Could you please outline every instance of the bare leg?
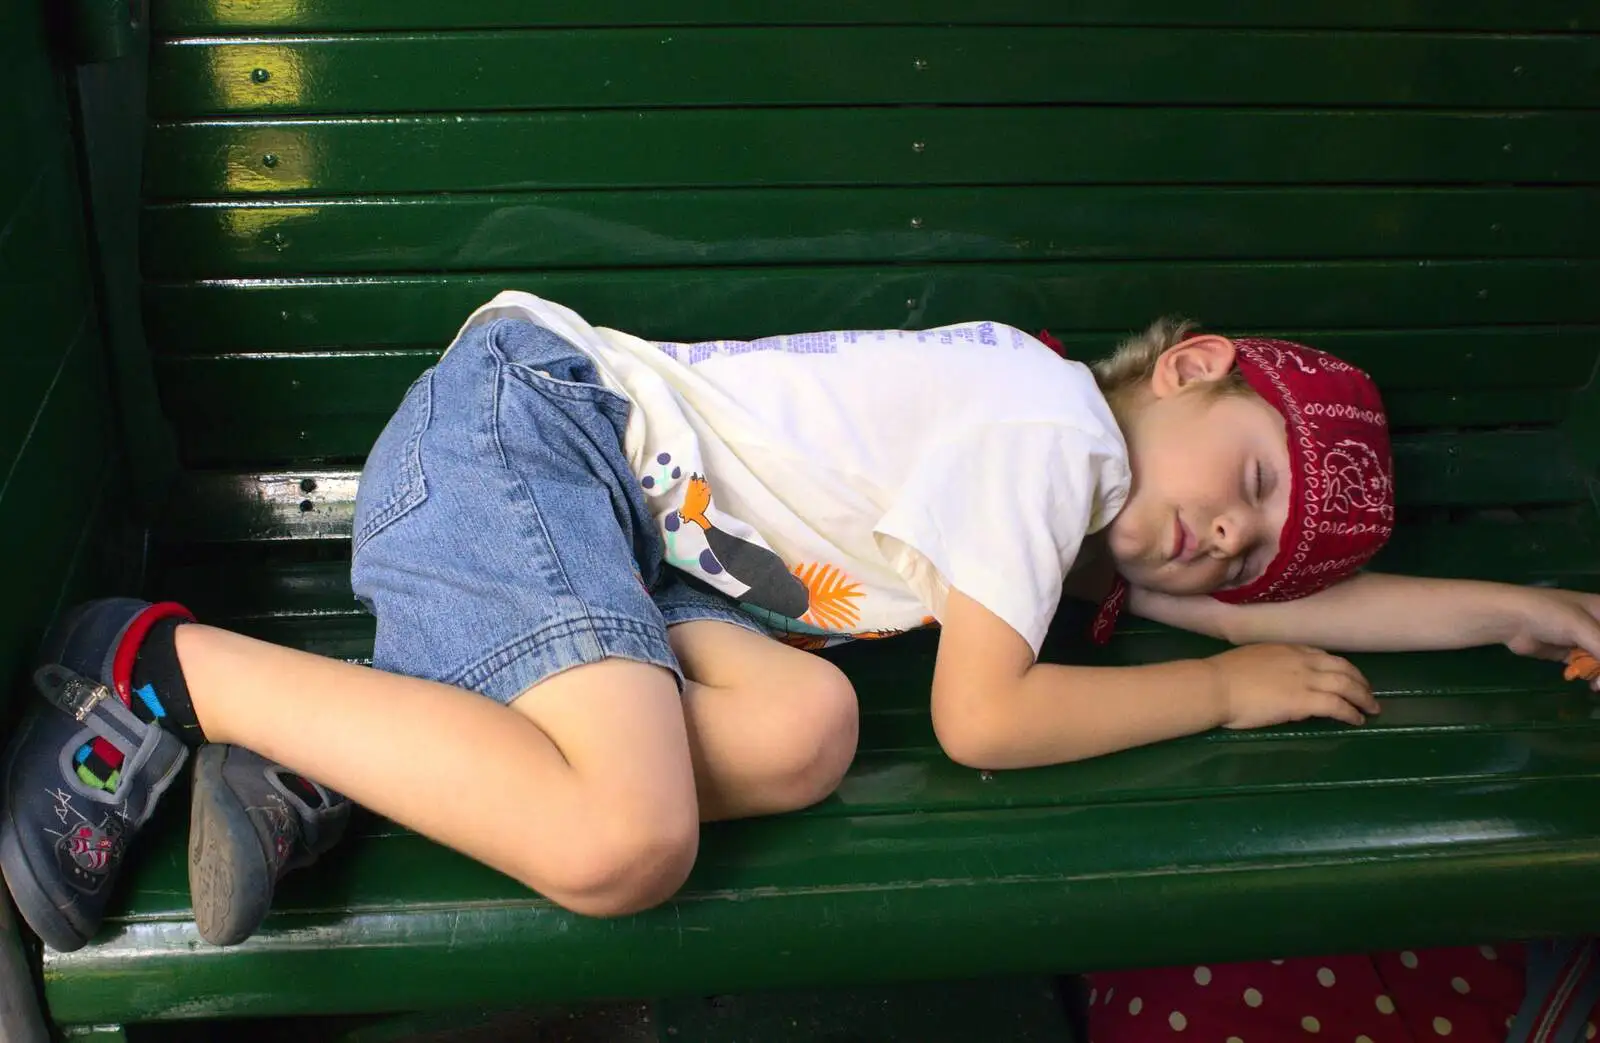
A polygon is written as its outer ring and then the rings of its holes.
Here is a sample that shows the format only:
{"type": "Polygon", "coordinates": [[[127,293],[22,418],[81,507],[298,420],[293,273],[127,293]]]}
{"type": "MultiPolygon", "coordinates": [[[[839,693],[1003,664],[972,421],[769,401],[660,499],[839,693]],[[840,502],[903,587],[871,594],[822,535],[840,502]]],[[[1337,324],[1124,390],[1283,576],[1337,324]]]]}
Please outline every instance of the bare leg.
{"type": "Polygon", "coordinates": [[[703,822],[796,810],[822,800],[835,789],[855,754],[859,715],[852,687],[840,671],[827,661],[727,623],[704,621],[679,625],[669,630],[669,640],[690,682],[684,708],[703,822]]]}
{"type": "Polygon", "coordinates": [[[347,664],[196,624],[178,629],[178,652],[197,715],[208,740],[239,744],[334,788],[374,811],[506,873],[569,908],[594,915],[620,914],[659,903],[680,887],[697,849],[697,821],[790,811],[821,800],[837,786],[854,753],[858,717],[850,685],[830,663],[728,624],[703,621],[672,628],[668,637],[692,681],[682,699],[667,672],[648,665],[612,659],[558,674],[506,706],[449,686],[347,664]]]}
{"type": "Polygon", "coordinates": [[[661,902],[680,886],[694,859],[697,841],[697,805],[680,696],[671,676],[658,667],[611,659],[551,677],[508,708],[473,693],[283,648],[208,627],[190,624],[177,630],[177,649],[197,715],[208,739],[244,746],[341,791],[365,806],[500,870],[577,912],[616,915],[661,902]]]}

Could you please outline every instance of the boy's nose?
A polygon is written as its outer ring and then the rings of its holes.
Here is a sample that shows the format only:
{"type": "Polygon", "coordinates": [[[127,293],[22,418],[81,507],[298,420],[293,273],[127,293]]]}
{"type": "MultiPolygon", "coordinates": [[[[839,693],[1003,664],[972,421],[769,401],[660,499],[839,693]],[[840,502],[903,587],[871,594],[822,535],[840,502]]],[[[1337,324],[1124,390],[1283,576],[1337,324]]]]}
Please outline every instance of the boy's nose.
{"type": "Polygon", "coordinates": [[[1251,524],[1242,512],[1225,512],[1216,516],[1213,522],[1212,543],[1213,550],[1219,555],[1230,558],[1238,556],[1248,547],[1251,536],[1251,524]]]}

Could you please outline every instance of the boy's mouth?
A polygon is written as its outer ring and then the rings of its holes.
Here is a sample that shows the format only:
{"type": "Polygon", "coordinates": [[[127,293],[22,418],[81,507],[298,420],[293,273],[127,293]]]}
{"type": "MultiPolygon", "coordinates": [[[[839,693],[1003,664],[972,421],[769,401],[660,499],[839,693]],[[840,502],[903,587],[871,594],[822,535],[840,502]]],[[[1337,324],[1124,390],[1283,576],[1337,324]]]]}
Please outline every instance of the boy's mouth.
{"type": "Polygon", "coordinates": [[[1193,558],[1197,543],[1193,534],[1182,521],[1181,516],[1175,512],[1173,525],[1174,529],[1173,548],[1169,560],[1182,564],[1186,563],[1193,558]]]}

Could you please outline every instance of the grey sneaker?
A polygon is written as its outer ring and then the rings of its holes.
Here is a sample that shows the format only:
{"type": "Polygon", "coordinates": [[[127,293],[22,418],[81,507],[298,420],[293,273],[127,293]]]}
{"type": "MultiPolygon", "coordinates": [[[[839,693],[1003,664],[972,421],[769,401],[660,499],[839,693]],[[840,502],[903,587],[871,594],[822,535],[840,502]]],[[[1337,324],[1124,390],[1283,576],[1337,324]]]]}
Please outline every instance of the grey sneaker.
{"type": "Polygon", "coordinates": [[[276,884],[289,871],[308,865],[338,842],[348,823],[353,807],[347,798],[241,747],[211,743],[198,750],[194,772],[189,843],[189,876],[194,915],[201,937],[214,946],[238,944],[254,934],[270,908],[276,884]]]}
{"type": "Polygon", "coordinates": [[[24,920],[51,948],[64,952],[81,948],[98,930],[128,846],[177,777],[189,753],[182,739],[160,725],[166,714],[153,688],[131,689],[131,666],[149,626],[167,617],[192,618],[181,606],[110,598],[81,605],[61,619],[46,638],[33,684],[42,698],[26,714],[6,753],[0,777],[0,870],[24,920]]]}

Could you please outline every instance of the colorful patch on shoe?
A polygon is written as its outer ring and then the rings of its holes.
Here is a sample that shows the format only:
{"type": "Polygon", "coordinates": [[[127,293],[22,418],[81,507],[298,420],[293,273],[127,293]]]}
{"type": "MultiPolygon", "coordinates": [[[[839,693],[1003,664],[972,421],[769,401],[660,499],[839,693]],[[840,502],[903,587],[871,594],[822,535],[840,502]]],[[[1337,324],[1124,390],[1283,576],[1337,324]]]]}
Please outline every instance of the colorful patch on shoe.
{"type": "Polygon", "coordinates": [[[63,827],[62,831],[45,830],[56,838],[54,849],[58,866],[64,879],[77,890],[93,895],[105,886],[122,857],[123,850],[124,824],[116,814],[107,813],[97,823],[80,814],[74,805],[72,795],[58,788],[51,793],[57,816],[63,827]]]}
{"type": "Polygon", "coordinates": [[[121,781],[120,768],[124,760],[123,753],[103,738],[98,737],[80,746],[73,757],[77,777],[87,786],[114,793],[121,781]]]}

